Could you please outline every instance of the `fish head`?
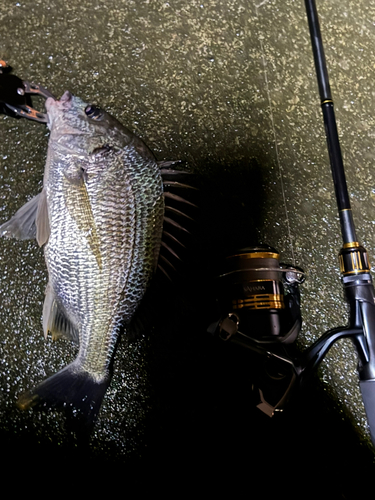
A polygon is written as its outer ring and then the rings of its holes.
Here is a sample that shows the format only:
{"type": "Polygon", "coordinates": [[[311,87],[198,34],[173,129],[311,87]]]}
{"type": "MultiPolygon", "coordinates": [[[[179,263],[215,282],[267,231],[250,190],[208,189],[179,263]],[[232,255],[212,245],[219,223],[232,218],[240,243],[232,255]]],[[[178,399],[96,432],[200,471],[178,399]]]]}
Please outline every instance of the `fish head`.
{"type": "Polygon", "coordinates": [[[83,159],[104,148],[124,149],[125,147],[132,146],[144,157],[148,159],[154,159],[153,155],[145,144],[111,115],[101,108],[93,104],[87,103],[67,90],[58,101],[49,97],[45,103],[48,119],[47,125],[51,132],[50,140],[57,148],[61,147],[65,154],[70,154],[83,159]]]}

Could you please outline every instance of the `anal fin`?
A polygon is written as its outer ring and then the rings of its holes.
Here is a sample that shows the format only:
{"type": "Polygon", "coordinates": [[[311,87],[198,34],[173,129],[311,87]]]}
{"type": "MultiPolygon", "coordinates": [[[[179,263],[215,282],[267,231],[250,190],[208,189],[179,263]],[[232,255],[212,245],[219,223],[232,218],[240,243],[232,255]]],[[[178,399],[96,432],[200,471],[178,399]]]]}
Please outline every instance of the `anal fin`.
{"type": "Polygon", "coordinates": [[[48,333],[51,333],[53,340],[64,338],[73,341],[78,344],[79,340],[78,330],[56,298],[52,288],[48,283],[46,290],[43,311],[43,330],[45,338],[47,338],[48,333]]]}

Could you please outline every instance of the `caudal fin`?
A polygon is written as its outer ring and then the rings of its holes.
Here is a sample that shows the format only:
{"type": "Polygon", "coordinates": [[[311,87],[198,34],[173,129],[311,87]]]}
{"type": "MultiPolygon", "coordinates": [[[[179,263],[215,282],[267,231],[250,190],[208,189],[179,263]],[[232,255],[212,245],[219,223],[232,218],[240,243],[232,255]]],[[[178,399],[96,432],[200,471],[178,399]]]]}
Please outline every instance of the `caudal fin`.
{"type": "Polygon", "coordinates": [[[93,424],[99,411],[104,395],[108,387],[110,380],[110,376],[101,382],[97,382],[88,372],[78,369],[74,363],[71,363],[54,375],[45,380],[35,388],[22,394],[18,399],[17,404],[20,409],[28,409],[38,406],[61,409],[62,408],[78,417],[83,422],[87,423],[88,425],[93,424]]]}

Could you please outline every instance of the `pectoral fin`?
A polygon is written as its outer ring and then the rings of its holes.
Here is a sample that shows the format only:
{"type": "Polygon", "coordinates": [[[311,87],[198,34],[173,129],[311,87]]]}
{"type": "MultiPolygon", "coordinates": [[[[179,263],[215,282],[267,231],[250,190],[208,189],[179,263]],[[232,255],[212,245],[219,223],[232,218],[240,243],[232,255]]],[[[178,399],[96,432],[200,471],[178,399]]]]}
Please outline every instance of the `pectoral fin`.
{"type": "Polygon", "coordinates": [[[2,225],[0,227],[0,235],[11,238],[11,237],[23,240],[24,239],[32,239],[36,237],[36,224],[35,224],[40,194],[38,194],[19,209],[11,219],[2,225]]]}
{"type": "Polygon", "coordinates": [[[49,221],[47,201],[47,197],[45,189],[43,189],[39,196],[39,201],[36,216],[36,239],[39,245],[40,246],[44,245],[48,240],[50,235],[50,225],[49,221]]]}
{"type": "Polygon", "coordinates": [[[10,220],[0,226],[0,236],[11,237],[22,240],[36,238],[39,245],[42,246],[48,239],[50,232],[47,205],[47,198],[44,188],[43,191],[33,198],[20,208],[10,220]]]}
{"type": "Polygon", "coordinates": [[[67,181],[71,185],[64,191],[65,195],[65,200],[66,206],[71,216],[74,220],[81,234],[87,241],[92,252],[96,259],[99,269],[102,269],[102,259],[98,234],[93,214],[85,180],[85,172],[82,172],[75,177],[72,172],[69,172],[69,176],[65,174],[67,181]]]}
{"type": "Polygon", "coordinates": [[[53,341],[61,338],[65,338],[69,340],[72,340],[78,344],[79,342],[78,330],[68,317],[65,311],[56,299],[55,295],[50,285],[48,284],[46,289],[43,310],[43,329],[45,338],[47,338],[48,333],[51,333],[53,341]]]}

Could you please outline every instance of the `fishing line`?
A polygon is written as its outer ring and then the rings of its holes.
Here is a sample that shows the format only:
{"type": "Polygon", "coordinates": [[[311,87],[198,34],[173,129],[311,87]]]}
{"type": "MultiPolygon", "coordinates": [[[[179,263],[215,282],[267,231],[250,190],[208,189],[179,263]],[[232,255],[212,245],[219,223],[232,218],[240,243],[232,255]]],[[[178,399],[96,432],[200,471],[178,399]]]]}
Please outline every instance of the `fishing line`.
{"type": "Polygon", "coordinates": [[[286,197],[283,179],[283,171],[280,160],[275,125],[270,91],[267,70],[267,64],[264,53],[264,47],[261,38],[259,40],[261,49],[264,77],[265,81],[265,85],[270,113],[270,117],[273,135],[273,138],[275,146],[276,162],[278,169],[282,195],[283,202],[285,213],[287,228],[287,232],[290,243],[291,252],[293,265],[295,265],[295,259],[293,245],[293,240],[291,232],[290,224],[286,200],[286,197]]]}

